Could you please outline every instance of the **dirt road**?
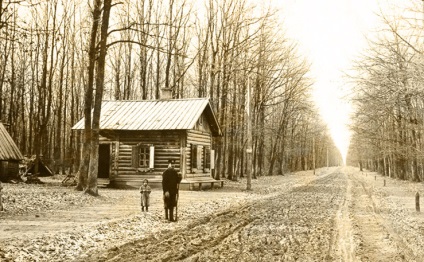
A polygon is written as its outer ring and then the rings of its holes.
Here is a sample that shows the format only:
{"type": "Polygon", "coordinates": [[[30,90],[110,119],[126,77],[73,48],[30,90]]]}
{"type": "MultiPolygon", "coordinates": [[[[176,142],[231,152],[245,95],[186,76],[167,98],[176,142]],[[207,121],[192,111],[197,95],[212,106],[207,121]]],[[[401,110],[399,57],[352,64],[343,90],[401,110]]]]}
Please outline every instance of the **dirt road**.
{"type": "Polygon", "coordinates": [[[320,261],[331,258],[332,248],[332,230],[325,230],[331,228],[333,223],[330,213],[335,213],[343,195],[343,180],[338,179],[335,173],[316,180],[306,185],[298,186],[286,192],[273,195],[258,201],[250,201],[239,207],[216,214],[193,222],[185,228],[165,233],[160,238],[156,236],[133,242],[121,247],[108,251],[107,257],[94,255],[89,260],[96,261],[100,259],[115,261],[165,261],[176,260],[199,261],[237,261],[271,261],[286,260],[291,257],[305,261],[305,258],[314,258],[320,261]],[[327,189],[330,180],[337,180],[338,186],[332,186],[331,193],[327,189]]]}
{"type": "Polygon", "coordinates": [[[390,180],[379,177],[379,183],[376,175],[364,176],[364,174],[350,173],[348,183],[348,195],[349,199],[345,203],[348,207],[350,228],[354,228],[355,238],[356,256],[352,261],[359,259],[362,261],[424,261],[422,246],[424,237],[422,234],[424,227],[423,221],[411,207],[408,211],[409,214],[402,218],[397,219],[396,215],[403,211],[406,203],[399,203],[399,205],[389,207],[390,198],[400,193],[409,203],[414,203],[413,192],[408,192],[407,188],[400,186],[397,188],[387,188],[384,184],[384,180],[388,181],[390,180]],[[398,229],[399,223],[403,227],[409,227],[420,224],[421,231],[409,232],[398,229]],[[408,244],[407,239],[416,239],[420,247],[408,244]]]}
{"type": "MultiPolygon", "coordinates": [[[[168,224],[163,218],[159,191],[153,192],[152,212],[139,214],[138,195],[124,190],[126,204],[116,200],[109,207],[118,212],[101,212],[95,215],[87,211],[99,209],[80,209],[92,218],[84,222],[73,218],[74,212],[62,212],[63,222],[71,223],[73,231],[47,229],[50,233],[50,240],[58,239],[61,243],[60,247],[53,246],[35,256],[29,255],[34,249],[11,253],[7,247],[2,257],[11,261],[32,261],[25,258],[38,258],[33,261],[243,261],[424,261],[424,216],[414,210],[414,194],[424,189],[420,184],[384,178],[373,173],[361,172],[353,168],[320,169],[315,176],[309,171],[282,177],[268,177],[255,180],[252,192],[243,192],[244,182],[235,183],[229,182],[225,189],[200,192],[193,191],[181,193],[180,222],[168,224]]],[[[34,238],[15,242],[13,237],[0,238],[0,245],[8,242],[8,247],[36,243],[38,247],[47,234],[28,230],[26,236],[34,238]]],[[[7,228],[0,224],[0,231],[7,232],[7,228]]],[[[55,214],[47,216],[53,220],[55,214]]],[[[55,220],[55,225],[60,225],[59,221],[55,220]]]]}
{"type": "MultiPolygon", "coordinates": [[[[376,189],[375,183],[371,183],[373,176],[357,172],[351,169],[340,169],[317,177],[312,180],[256,201],[250,201],[241,206],[195,221],[184,228],[166,232],[159,236],[151,236],[108,251],[100,256],[96,255],[88,257],[92,261],[104,260],[109,261],[170,261],[175,260],[180,261],[424,261],[422,249],[409,245],[403,240],[413,235],[398,231],[389,215],[390,209],[384,204],[385,200],[376,189]]],[[[422,244],[423,236],[418,233],[414,235],[422,244]]],[[[417,223],[423,226],[422,218],[417,223]]],[[[409,224],[405,220],[402,224],[409,224]]],[[[403,209],[397,206],[396,210],[403,209]]]]}

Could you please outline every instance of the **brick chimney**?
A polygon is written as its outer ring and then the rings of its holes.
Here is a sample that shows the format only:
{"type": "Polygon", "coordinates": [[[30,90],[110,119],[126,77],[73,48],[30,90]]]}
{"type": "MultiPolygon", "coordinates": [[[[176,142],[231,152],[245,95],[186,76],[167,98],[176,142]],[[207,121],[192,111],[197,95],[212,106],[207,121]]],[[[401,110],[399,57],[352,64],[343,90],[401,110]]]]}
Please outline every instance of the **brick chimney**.
{"type": "Polygon", "coordinates": [[[170,88],[162,88],[161,91],[161,99],[172,99],[172,89],[170,88]]]}

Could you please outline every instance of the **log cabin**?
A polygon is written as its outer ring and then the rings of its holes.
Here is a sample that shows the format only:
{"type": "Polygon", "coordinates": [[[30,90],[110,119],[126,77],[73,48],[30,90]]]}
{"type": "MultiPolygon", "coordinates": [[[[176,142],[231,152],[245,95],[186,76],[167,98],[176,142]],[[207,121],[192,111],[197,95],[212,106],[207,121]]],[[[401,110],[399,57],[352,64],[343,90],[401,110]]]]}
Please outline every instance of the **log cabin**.
{"type": "MultiPolygon", "coordinates": [[[[100,120],[99,162],[98,183],[105,183],[117,187],[139,187],[144,179],[148,179],[151,186],[156,187],[161,186],[162,174],[167,168],[168,160],[174,160],[177,171],[181,172],[183,179],[180,185],[180,189],[191,189],[217,185],[223,186],[223,181],[214,180],[211,174],[214,167],[214,151],[212,147],[213,137],[221,136],[221,131],[215,115],[208,99],[204,98],[193,98],[189,99],[169,99],[134,101],[103,101],[100,120]]],[[[73,126],[72,130],[84,130],[84,118],[73,126]]]]}
{"type": "Polygon", "coordinates": [[[1,121],[0,124],[0,181],[6,182],[12,179],[19,179],[19,165],[20,161],[24,158],[22,154],[10,135],[1,121]]]}

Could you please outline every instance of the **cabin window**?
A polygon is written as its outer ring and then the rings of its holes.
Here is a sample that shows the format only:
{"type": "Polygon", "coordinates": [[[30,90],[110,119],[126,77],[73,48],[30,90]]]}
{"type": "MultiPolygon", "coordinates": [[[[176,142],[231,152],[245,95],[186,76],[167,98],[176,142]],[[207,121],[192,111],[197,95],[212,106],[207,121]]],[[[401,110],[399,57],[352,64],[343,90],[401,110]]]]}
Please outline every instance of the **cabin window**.
{"type": "Polygon", "coordinates": [[[210,170],[211,166],[211,152],[210,147],[205,147],[203,152],[204,156],[204,172],[208,172],[206,171],[210,170]]]}
{"type": "Polygon", "coordinates": [[[139,148],[139,162],[138,167],[144,168],[148,168],[149,166],[149,162],[150,158],[149,153],[150,151],[148,147],[142,146],[140,147],[139,148]]]}
{"type": "Polygon", "coordinates": [[[195,168],[196,170],[198,167],[197,155],[198,151],[198,145],[192,144],[191,145],[191,158],[190,156],[191,164],[191,170],[193,173],[195,168]]]}
{"type": "Polygon", "coordinates": [[[204,169],[204,164],[202,160],[202,157],[204,160],[204,155],[201,153],[205,150],[202,150],[202,146],[194,144],[191,144],[191,171],[194,172],[198,170],[204,169]]]}
{"type": "Polygon", "coordinates": [[[152,145],[136,145],[132,147],[132,165],[134,168],[153,169],[154,167],[154,146],[152,145]]]}

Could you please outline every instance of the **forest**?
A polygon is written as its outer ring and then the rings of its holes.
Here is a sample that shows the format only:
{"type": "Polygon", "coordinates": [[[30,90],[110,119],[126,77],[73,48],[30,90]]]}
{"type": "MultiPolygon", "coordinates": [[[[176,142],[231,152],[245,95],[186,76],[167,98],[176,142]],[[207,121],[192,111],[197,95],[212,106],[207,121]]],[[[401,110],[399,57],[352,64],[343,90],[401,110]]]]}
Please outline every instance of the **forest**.
{"type": "MultiPolygon", "coordinates": [[[[424,218],[420,210],[419,196],[424,190],[424,0],[364,1],[359,2],[398,3],[401,7],[390,7],[391,15],[382,9],[377,14],[381,26],[366,35],[366,48],[355,57],[351,68],[344,73],[340,89],[349,89],[344,101],[352,106],[350,147],[346,158],[339,151],[325,122],[314,100],[315,77],[313,60],[289,34],[284,19],[275,3],[281,0],[0,0],[0,123],[5,126],[25,158],[21,165],[30,162],[47,164],[57,176],[43,178],[45,185],[21,183],[0,183],[0,261],[149,261],[153,260],[228,261],[421,261],[424,254],[424,218]],[[101,188],[101,198],[97,188],[98,176],[101,104],[104,100],[163,100],[163,90],[171,90],[173,99],[208,98],[221,129],[222,136],[214,137],[210,149],[214,150],[214,178],[226,183],[217,190],[181,190],[178,196],[178,224],[164,219],[163,193],[161,189],[152,190],[149,212],[140,211],[140,191],[101,188]],[[85,121],[83,132],[71,129],[82,117],[85,121]],[[72,174],[76,184],[66,188],[62,182],[72,174]],[[355,167],[335,167],[344,164],[355,167]]],[[[354,1],[319,1],[324,8],[339,3],[351,13],[354,1]]],[[[360,6],[358,15],[348,19],[367,23],[365,7],[360,6]]],[[[321,19],[345,25],[332,17],[319,14],[321,19]]],[[[328,35],[314,34],[318,46],[328,35]]],[[[338,50],[329,50],[336,57],[338,50]]]]}
{"type": "Polygon", "coordinates": [[[423,138],[424,116],[424,95],[423,82],[424,78],[423,41],[423,18],[424,10],[422,1],[408,1],[409,5],[406,9],[399,9],[398,14],[391,15],[379,14],[383,25],[374,35],[368,39],[368,48],[357,59],[350,77],[354,87],[351,97],[356,110],[352,127],[354,133],[350,150],[351,162],[360,162],[362,168],[366,168],[394,178],[416,181],[424,181],[424,142],[423,138]]]}
{"type": "Polygon", "coordinates": [[[309,62],[298,50],[296,42],[287,36],[277,10],[270,4],[246,0],[215,0],[201,1],[179,0],[124,0],[120,1],[104,0],[39,0],[15,1],[0,0],[0,118],[24,155],[29,159],[42,160],[56,173],[92,173],[91,177],[96,177],[95,170],[89,171],[90,161],[95,161],[95,150],[90,150],[98,141],[98,119],[100,115],[100,101],[105,100],[159,100],[163,88],[171,89],[173,98],[209,97],[224,135],[213,140],[216,151],[216,177],[236,179],[245,175],[247,142],[253,144],[252,176],[272,175],[324,166],[340,164],[340,155],[331,140],[325,125],[320,118],[311,96],[312,79],[309,73],[309,62]],[[72,132],[71,127],[84,116],[88,119],[84,133],[72,132]],[[248,134],[248,123],[252,128],[248,134]]]}

